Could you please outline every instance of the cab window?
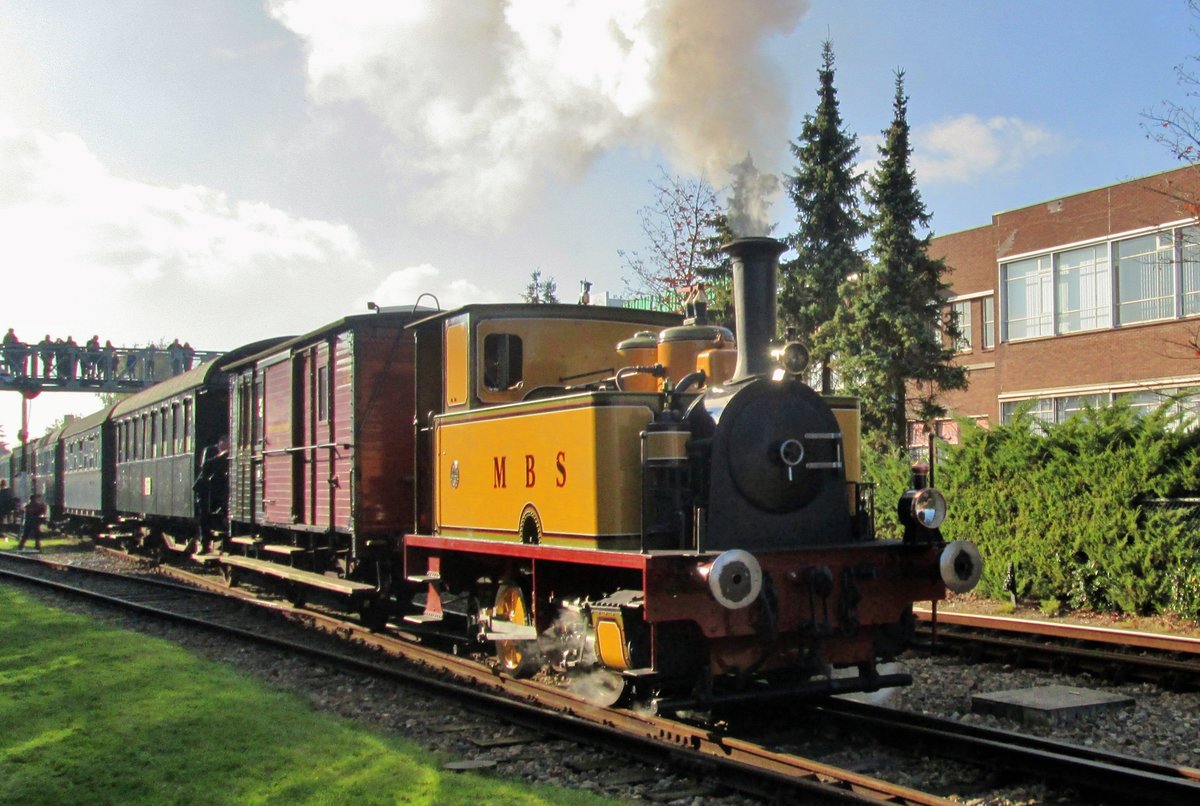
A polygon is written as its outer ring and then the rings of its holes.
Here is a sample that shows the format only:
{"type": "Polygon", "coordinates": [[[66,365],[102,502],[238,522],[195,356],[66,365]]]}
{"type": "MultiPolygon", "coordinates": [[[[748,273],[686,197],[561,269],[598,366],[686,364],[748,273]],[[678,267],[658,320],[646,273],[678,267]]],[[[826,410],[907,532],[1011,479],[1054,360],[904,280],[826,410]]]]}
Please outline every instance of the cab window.
{"type": "Polygon", "coordinates": [[[501,391],[517,388],[523,380],[523,349],[520,337],[512,334],[495,333],[486,335],[484,341],[484,387],[492,391],[501,391]]]}

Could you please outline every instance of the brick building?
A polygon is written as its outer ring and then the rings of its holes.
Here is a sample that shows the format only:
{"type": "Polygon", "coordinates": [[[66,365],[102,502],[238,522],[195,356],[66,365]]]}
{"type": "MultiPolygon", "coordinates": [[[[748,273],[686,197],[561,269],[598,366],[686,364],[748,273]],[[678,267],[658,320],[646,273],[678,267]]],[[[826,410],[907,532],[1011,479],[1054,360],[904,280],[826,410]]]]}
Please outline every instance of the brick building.
{"type": "MultiPolygon", "coordinates": [[[[949,303],[959,314],[964,335],[956,361],[968,369],[969,389],[945,394],[943,402],[953,414],[969,416],[984,424],[1007,421],[1015,407],[1030,400],[1035,416],[1060,421],[1087,405],[1102,405],[1125,395],[1135,405],[1150,408],[1178,393],[1196,391],[1195,406],[1200,409],[1200,232],[1194,203],[1200,200],[1200,170],[1188,167],[1105,187],[994,215],[989,225],[934,238],[929,253],[945,260],[952,289],[949,303]]],[[[912,437],[915,444],[923,442],[919,427],[912,437]]]]}

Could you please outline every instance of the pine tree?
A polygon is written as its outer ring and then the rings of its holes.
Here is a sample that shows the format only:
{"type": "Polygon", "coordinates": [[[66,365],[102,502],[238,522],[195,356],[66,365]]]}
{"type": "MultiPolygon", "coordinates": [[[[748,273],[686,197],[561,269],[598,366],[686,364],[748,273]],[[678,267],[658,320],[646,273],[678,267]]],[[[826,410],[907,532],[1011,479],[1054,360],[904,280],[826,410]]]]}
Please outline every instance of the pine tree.
{"type": "Polygon", "coordinates": [[[943,279],[945,264],[928,256],[931,232],[919,237],[918,230],[928,228],[929,216],[918,192],[910,162],[911,150],[903,70],[896,72],[894,116],[879,152],[881,158],[869,181],[866,197],[870,209],[866,219],[872,238],[872,260],[858,282],[847,283],[851,304],[839,314],[839,354],[850,386],[862,398],[864,427],[881,440],[898,447],[906,446],[909,414],[926,421],[945,413],[936,400],[940,390],[966,388],[965,370],[950,363],[958,333],[957,323],[942,310],[948,285],[943,279]],[[910,401],[910,388],[923,390],[910,401]]]}
{"type": "Polygon", "coordinates": [[[708,235],[704,238],[703,251],[704,263],[697,268],[697,276],[706,283],[709,302],[707,310],[709,323],[735,330],[735,318],[733,302],[732,273],[732,260],[721,248],[738,237],[730,226],[728,215],[722,212],[712,216],[707,227],[708,235]]]}
{"type": "Polygon", "coordinates": [[[842,288],[848,279],[861,274],[865,261],[856,244],[866,231],[857,201],[863,177],[855,174],[854,165],[859,150],[854,135],[844,129],[834,85],[834,57],[830,40],[823,43],[816,113],[806,116],[799,139],[790,146],[797,161],[795,172],[786,179],[786,186],[796,208],[798,229],[784,240],[797,252],[796,258],[782,265],[779,310],[781,325],[794,327],[808,338],[811,352],[822,367],[822,393],[832,392],[831,366],[835,339],[836,315],[842,303],[842,288]]]}
{"type": "Polygon", "coordinates": [[[530,281],[522,295],[523,302],[534,304],[558,304],[556,283],[554,278],[541,279],[541,269],[532,271],[530,281]]]}

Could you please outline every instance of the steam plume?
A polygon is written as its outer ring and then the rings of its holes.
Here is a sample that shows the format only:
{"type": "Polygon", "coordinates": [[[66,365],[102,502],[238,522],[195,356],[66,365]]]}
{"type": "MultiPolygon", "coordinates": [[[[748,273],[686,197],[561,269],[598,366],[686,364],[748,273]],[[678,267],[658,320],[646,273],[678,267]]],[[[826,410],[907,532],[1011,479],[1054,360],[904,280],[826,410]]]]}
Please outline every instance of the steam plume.
{"type": "Polygon", "coordinates": [[[789,33],[808,9],[809,0],[757,0],[737,4],[716,0],[575,0],[546,3],[535,0],[492,0],[330,4],[315,0],[270,0],[271,14],[305,43],[310,94],[320,103],[360,102],[385,124],[397,140],[394,157],[400,169],[420,179],[429,211],[495,219],[511,211],[550,177],[578,175],[601,153],[619,147],[659,147],[678,170],[716,176],[749,151],[770,162],[786,152],[788,109],[763,46],[771,36],[789,33]]]}

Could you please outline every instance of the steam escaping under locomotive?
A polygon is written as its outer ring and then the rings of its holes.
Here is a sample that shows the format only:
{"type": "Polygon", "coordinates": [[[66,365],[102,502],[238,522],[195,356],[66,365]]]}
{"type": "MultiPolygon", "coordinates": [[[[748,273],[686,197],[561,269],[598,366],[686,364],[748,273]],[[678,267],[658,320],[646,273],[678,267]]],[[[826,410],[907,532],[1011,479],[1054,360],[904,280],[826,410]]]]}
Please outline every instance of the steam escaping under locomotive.
{"type": "Polygon", "coordinates": [[[881,674],[876,665],[902,652],[912,632],[912,604],[974,587],[982,565],[969,541],[943,542],[944,497],[918,477],[899,503],[903,540],[875,537],[873,488],[861,479],[858,402],[819,394],[804,382],[807,354],[799,344],[773,345],[778,241],[752,237],[731,243],[737,332],[664,313],[572,305],[471,305],[451,311],[390,310],[343,319],[303,336],[255,344],[136,395],[57,434],[60,468],[41,471],[52,508],[98,531],[123,523],[132,543],[218,565],[231,582],[248,573],[279,584],[298,605],[317,596],[337,596],[381,629],[388,623],[446,638],[520,676],[543,668],[588,673],[611,703],[627,697],[668,710],[908,684],[907,674],[881,674]]]}

